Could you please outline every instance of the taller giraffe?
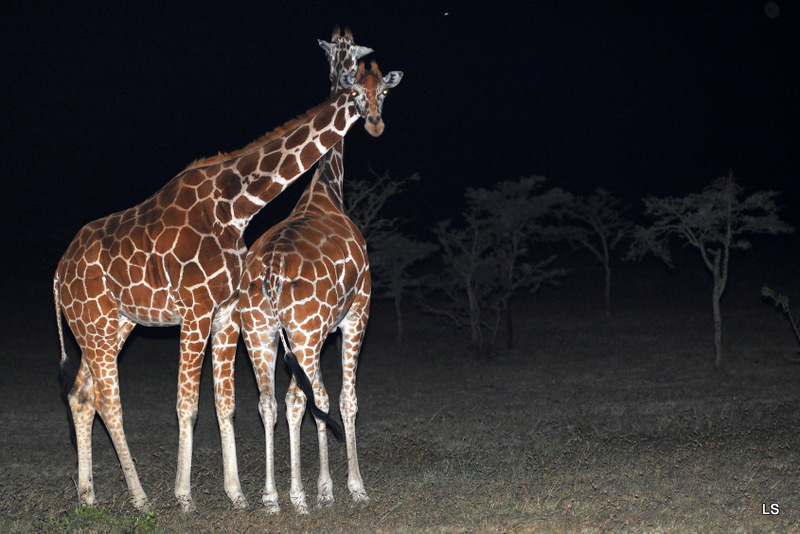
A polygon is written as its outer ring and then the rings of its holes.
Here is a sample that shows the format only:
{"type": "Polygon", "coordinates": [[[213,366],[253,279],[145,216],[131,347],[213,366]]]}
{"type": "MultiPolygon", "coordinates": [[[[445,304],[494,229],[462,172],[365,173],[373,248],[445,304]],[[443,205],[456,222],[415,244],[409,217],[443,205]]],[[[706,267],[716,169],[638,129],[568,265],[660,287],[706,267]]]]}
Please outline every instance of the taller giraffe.
{"type": "MultiPolygon", "coordinates": [[[[262,498],[268,513],[279,512],[278,495],[274,479],[274,430],[277,414],[274,386],[274,375],[280,331],[285,331],[288,339],[287,358],[294,365],[298,362],[311,381],[314,399],[322,412],[328,412],[329,402],[321,377],[319,362],[320,349],[327,336],[338,328],[342,330],[342,360],[343,380],[340,408],[345,428],[348,459],[348,487],[355,503],[369,502],[359,470],[355,434],[357,403],[355,384],[359,352],[368,320],[371,286],[366,243],[358,229],[345,212],[343,198],[343,141],[340,141],[321,161],[309,185],[288,218],[271,229],[255,242],[247,254],[240,292],[243,336],[254,368],[260,393],[259,407],[266,434],[266,481],[262,498]]],[[[300,466],[300,430],[306,398],[293,379],[286,397],[290,434],[291,464],[291,500],[298,513],[308,513],[300,466]]],[[[331,63],[332,93],[341,90],[339,80],[356,66],[348,60],[355,45],[350,32],[342,36],[335,32],[331,43],[320,42],[331,63]]],[[[385,126],[380,115],[385,93],[401,81],[402,72],[391,72],[385,78],[373,64],[371,80],[379,99],[367,129],[373,135],[380,136],[385,126]]],[[[320,459],[317,505],[333,504],[332,482],[329,471],[325,420],[319,419],[317,423],[320,459]]],[[[361,63],[357,76],[363,78],[365,70],[361,63]]]]}
{"type": "Polygon", "coordinates": [[[378,95],[368,73],[363,79],[342,81],[344,89],[327,101],[237,151],[194,162],[151,197],[136,206],[89,223],[79,231],[60,261],[52,281],[61,349],[62,371],[69,366],[63,339],[62,312],[83,354],[67,398],[75,427],[78,455],[78,492],[83,506],[96,503],[92,474],[91,435],[95,412],[99,412],[111,437],[134,504],[139,510],[148,508],[148,499],[142,488],[124,434],[116,360],[123,343],[137,323],[149,326],[181,325],[177,405],[179,440],[175,495],[185,512],[194,508],[190,487],[193,424],[197,414],[199,379],[205,348],[211,335],[215,402],[223,453],[224,489],[237,510],[247,506],[239,481],[233,429],[234,396],[233,373],[238,333],[238,288],[246,249],[242,233],[253,216],[333,147],[361,117],[370,122],[378,95]]]}

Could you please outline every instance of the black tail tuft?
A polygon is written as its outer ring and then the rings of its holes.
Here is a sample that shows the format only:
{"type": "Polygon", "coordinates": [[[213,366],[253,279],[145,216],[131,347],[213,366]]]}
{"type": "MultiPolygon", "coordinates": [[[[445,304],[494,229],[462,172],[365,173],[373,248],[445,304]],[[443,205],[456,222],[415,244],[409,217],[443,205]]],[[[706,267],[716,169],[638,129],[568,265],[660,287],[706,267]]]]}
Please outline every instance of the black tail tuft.
{"type": "Polygon", "coordinates": [[[324,412],[318,408],[315,402],[313,389],[309,379],[299,363],[294,353],[287,350],[284,355],[284,359],[297,383],[297,384],[307,397],[307,404],[313,416],[318,420],[324,421],[334,436],[338,441],[342,441],[344,434],[343,430],[340,424],[331,418],[328,413],[324,412]]]}

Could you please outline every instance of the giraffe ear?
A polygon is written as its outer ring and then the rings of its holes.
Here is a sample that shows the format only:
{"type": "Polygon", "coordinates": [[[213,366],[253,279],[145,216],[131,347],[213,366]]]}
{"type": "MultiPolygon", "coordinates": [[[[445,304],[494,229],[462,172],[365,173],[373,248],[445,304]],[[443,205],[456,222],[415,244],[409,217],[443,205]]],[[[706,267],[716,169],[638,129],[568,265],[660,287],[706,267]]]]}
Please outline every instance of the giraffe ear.
{"type": "Polygon", "coordinates": [[[373,52],[373,49],[363,46],[356,46],[355,49],[355,56],[356,60],[357,60],[373,52]]]}
{"type": "Polygon", "coordinates": [[[333,56],[334,45],[323,40],[319,39],[318,40],[319,45],[325,52],[327,57],[330,58],[333,56]]]}
{"type": "Polygon", "coordinates": [[[391,71],[382,78],[383,82],[387,89],[397,86],[400,82],[403,76],[403,71],[391,71]]]}

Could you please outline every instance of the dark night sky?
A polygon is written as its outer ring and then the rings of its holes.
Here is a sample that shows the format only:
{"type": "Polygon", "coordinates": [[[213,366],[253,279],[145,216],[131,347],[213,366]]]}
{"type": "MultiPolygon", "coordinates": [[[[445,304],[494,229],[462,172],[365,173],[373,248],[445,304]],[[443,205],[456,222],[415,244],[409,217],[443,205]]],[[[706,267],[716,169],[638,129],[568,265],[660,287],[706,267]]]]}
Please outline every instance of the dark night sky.
{"type": "Polygon", "coordinates": [[[326,61],[315,39],[329,37],[334,24],[351,25],[357,42],[371,47],[383,71],[403,70],[406,76],[385,103],[386,134],[371,139],[358,124],[347,137],[346,174],[352,176],[386,170],[399,177],[420,171],[422,178],[402,199],[402,210],[425,225],[459,211],[464,188],[537,174],[547,175],[548,183],[581,194],[601,186],[632,202],[644,195],[685,195],[732,169],[746,189],[780,189],[788,218],[800,191],[795,185],[800,164],[800,5],[778,1],[779,15],[760,1],[680,3],[680,7],[653,8],[642,2],[534,2],[521,9],[498,2],[402,2],[397,10],[382,3],[241,3],[206,2],[182,3],[54,3],[14,8],[4,14],[2,32],[3,126],[2,143],[3,218],[23,230],[6,235],[14,244],[59,249],[52,264],[81,224],[143,201],[194,159],[236,149],[325,99],[329,90],[326,61]]]}

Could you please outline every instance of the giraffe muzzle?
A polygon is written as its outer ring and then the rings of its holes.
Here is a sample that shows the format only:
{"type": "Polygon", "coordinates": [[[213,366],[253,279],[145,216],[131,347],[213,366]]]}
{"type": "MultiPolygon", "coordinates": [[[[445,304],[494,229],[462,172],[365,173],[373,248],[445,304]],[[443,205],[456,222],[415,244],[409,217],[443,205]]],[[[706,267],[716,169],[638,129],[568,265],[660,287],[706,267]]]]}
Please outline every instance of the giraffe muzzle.
{"type": "Polygon", "coordinates": [[[384,131],[385,125],[380,114],[376,115],[367,115],[365,122],[365,128],[368,133],[373,136],[376,137],[380,136],[384,131]]]}

